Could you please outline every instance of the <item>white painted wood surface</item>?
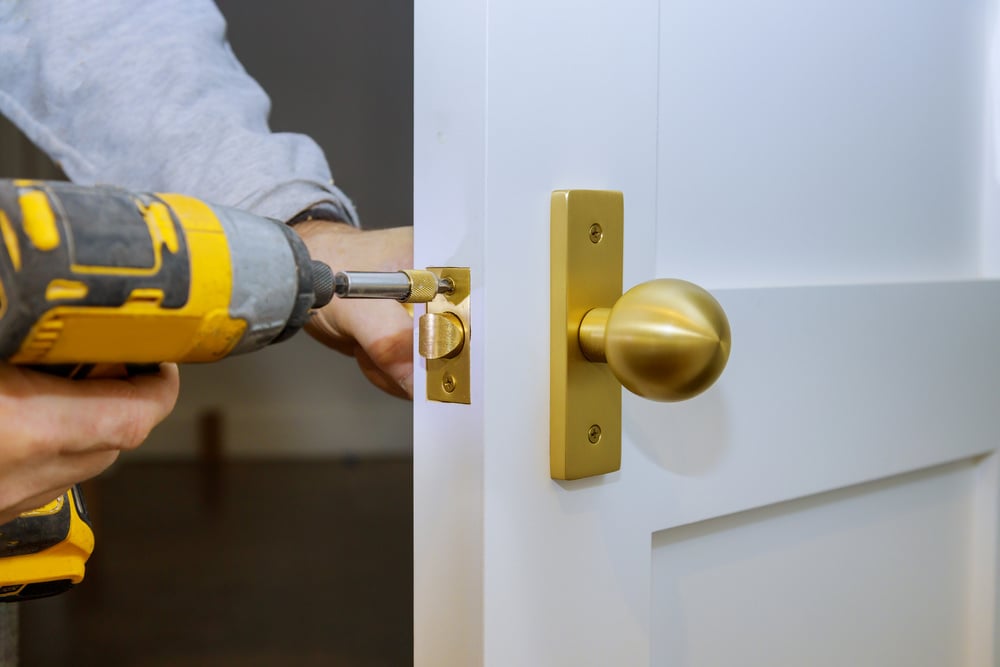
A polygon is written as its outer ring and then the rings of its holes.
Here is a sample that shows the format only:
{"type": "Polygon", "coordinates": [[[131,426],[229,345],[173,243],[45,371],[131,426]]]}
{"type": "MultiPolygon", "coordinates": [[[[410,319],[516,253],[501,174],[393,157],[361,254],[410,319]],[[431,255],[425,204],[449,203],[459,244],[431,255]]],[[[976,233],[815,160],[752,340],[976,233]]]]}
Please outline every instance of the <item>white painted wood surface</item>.
{"type": "Polygon", "coordinates": [[[474,273],[474,398],[471,407],[415,403],[415,644],[417,665],[997,665],[998,462],[1000,439],[1000,283],[986,279],[997,274],[996,176],[988,78],[993,3],[778,1],[755,5],[687,0],[568,3],[546,0],[469,1],[417,0],[415,17],[415,206],[418,265],[469,264],[474,273]],[[730,366],[716,387],[686,404],[653,404],[625,394],[622,470],[598,479],[558,483],[548,477],[548,194],[566,187],[621,189],[626,200],[626,286],[663,275],[691,279],[712,288],[731,318],[734,343],[730,366]]]}

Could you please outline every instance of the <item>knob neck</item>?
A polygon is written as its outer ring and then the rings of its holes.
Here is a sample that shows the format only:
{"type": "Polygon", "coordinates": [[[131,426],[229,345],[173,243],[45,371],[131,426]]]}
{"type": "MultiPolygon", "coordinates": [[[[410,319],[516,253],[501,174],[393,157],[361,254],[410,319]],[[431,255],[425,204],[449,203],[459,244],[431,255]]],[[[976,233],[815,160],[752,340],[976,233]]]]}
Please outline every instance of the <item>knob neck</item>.
{"type": "Polygon", "coordinates": [[[580,347],[584,355],[589,361],[597,363],[606,363],[607,359],[605,350],[607,325],[611,312],[611,308],[601,308],[592,309],[586,313],[580,324],[578,335],[580,347]]]}

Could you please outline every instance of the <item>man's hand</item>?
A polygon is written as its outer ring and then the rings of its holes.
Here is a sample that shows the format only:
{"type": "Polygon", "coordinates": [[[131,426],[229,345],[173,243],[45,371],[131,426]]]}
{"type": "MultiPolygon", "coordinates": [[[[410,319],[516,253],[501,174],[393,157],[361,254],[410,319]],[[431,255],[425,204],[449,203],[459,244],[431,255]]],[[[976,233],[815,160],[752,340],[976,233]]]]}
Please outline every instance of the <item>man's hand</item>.
{"type": "MultiPolygon", "coordinates": [[[[332,348],[355,357],[364,375],[376,386],[393,395],[412,399],[413,388],[412,317],[399,303],[379,300],[352,300],[335,298],[317,313],[305,327],[315,338],[332,348]]],[[[323,221],[309,221],[296,224],[294,228],[304,240],[313,258],[328,264],[334,272],[345,270],[368,271],[394,271],[412,267],[413,229],[409,227],[367,231],[361,231],[346,224],[323,221]]]]}
{"type": "Polygon", "coordinates": [[[178,370],[174,364],[162,364],[159,375],[147,375],[124,379],[100,379],[70,380],[43,374],[0,362],[0,525],[22,513],[46,504],[75,484],[95,476],[111,465],[121,451],[137,447],[174,406],[179,390],[178,370]]]}

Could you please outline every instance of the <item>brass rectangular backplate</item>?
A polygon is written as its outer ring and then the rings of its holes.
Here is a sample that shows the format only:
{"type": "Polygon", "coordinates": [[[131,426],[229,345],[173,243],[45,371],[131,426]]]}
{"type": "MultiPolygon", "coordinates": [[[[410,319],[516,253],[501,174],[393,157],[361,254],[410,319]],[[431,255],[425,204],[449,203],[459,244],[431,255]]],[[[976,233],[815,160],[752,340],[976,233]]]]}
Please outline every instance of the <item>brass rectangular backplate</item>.
{"type": "Polygon", "coordinates": [[[471,311],[470,300],[471,286],[470,269],[466,267],[427,267],[440,278],[452,279],[455,287],[451,293],[437,295],[434,300],[426,304],[427,313],[450,313],[458,317],[464,329],[464,342],[461,349],[453,358],[427,359],[426,364],[426,392],[428,400],[467,404],[471,403],[471,376],[470,371],[471,347],[470,343],[471,331],[471,311]]]}
{"type": "Polygon", "coordinates": [[[574,479],[618,471],[621,460],[621,385],[604,363],[592,363],[583,356],[578,340],[579,325],[586,313],[596,307],[611,308],[622,294],[623,242],[623,196],[621,192],[586,190],[555,191],[551,198],[550,325],[551,329],[550,394],[550,474],[553,479],[574,479]]]}

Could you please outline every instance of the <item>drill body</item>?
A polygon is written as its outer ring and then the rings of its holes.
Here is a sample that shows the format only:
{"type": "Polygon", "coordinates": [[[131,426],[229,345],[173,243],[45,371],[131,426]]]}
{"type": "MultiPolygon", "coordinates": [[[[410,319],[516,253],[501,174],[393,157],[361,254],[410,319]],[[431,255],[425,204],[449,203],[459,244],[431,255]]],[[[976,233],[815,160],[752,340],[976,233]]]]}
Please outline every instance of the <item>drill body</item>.
{"type": "Polygon", "coordinates": [[[286,226],[275,221],[179,195],[135,194],[111,187],[87,188],[64,183],[0,180],[0,232],[4,241],[0,254],[0,358],[19,364],[206,362],[258,349],[292,334],[304,324],[315,301],[314,274],[319,272],[298,236],[286,226]]]}
{"type": "MultiPolygon", "coordinates": [[[[61,182],[0,180],[0,359],[69,376],[94,363],[153,364],[164,362],[212,362],[233,354],[251,352],[289,337],[304,325],[312,309],[327,304],[333,294],[333,277],[326,264],[312,261],[301,239],[283,223],[176,194],[138,194],[111,187],[83,187],[61,182]]],[[[94,539],[78,489],[73,489],[47,505],[0,526],[0,602],[55,594],[81,581],[94,539]]]]}

